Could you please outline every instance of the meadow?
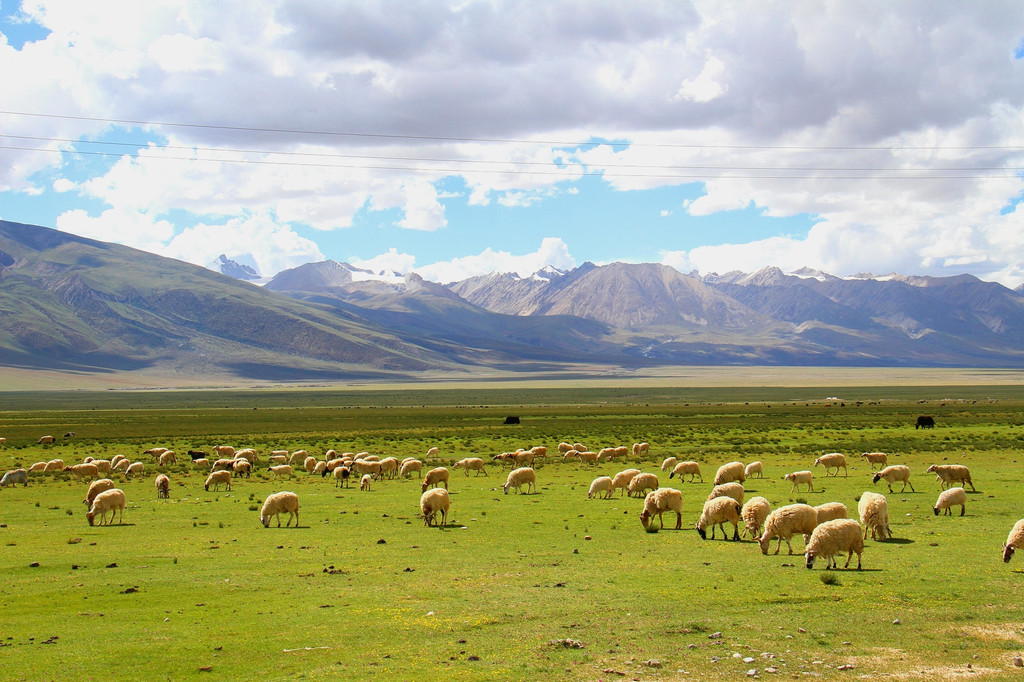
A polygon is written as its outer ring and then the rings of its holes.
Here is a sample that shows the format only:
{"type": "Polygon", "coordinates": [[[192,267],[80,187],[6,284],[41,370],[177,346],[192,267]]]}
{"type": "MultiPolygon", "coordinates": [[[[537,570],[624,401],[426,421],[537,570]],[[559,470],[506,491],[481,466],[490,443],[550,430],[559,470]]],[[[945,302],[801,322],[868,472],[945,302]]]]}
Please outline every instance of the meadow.
{"type": "Polygon", "coordinates": [[[28,486],[0,489],[0,569],[7,580],[0,602],[0,665],[5,679],[180,678],[414,679],[441,675],[455,679],[658,679],[772,677],[931,679],[1020,679],[1012,659],[1024,652],[1024,555],[1003,564],[1000,548],[1014,522],[1024,516],[1024,388],[958,385],[819,388],[526,388],[403,390],[44,391],[0,394],[0,470],[60,457],[69,463],[121,454],[146,463],[147,476],[118,482],[129,498],[122,525],[89,527],[85,518],[85,485],[58,474],[33,475],[28,486]],[[773,503],[843,501],[855,516],[858,495],[867,489],[887,494],[894,540],[866,542],[862,570],[805,570],[802,554],[762,555],[755,542],[702,541],[693,528],[718,466],[732,460],[764,462],[765,478],[746,481],[747,496],[765,495],[773,503]],[[439,447],[435,465],[543,444],[553,453],[537,469],[537,494],[502,494],[507,469],[492,463],[484,477],[451,470],[451,513],[446,528],[426,528],[418,517],[419,480],[378,480],[367,493],[302,473],[287,481],[271,480],[265,462],[271,449],[361,451],[404,458],[439,447]],[[155,498],[156,462],[141,452],[153,446],[206,450],[219,443],[258,448],[265,463],[230,491],[204,492],[205,473],[192,470],[184,457],[166,471],[173,479],[169,501],[155,498]],[[658,473],[660,483],[683,491],[683,531],[669,512],[662,532],[645,534],[638,520],[642,499],[586,499],[591,480],[632,466],[658,473]],[[926,466],[940,462],[969,464],[975,485],[964,517],[932,515],[939,488],[926,466]],[[554,447],[564,439],[598,447],[649,441],[650,455],[587,467],[560,461],[554,447]],[[299,493],[300,528],[261,527],[257,511],[265,495],[282,489],[299,493]],[[888,493],[859,453],[877,450],[910,467],[916,492],[888,493]],[[848,455],[849,476],[829,477],[818,467],[813,492],[792,492],[783,474],[811,467],[816,456],[834,450],[848,455]],[[705,482],[682,483],[657,468],[667,456],[700,461],[705,482]],[[936,429],[914,429],[918,414],[934,414],[936,429]],[[52,447],[35,444],[44,433],[59,436],[52,447]],[[519,426],[503,425],[506,415],[520,416],[519,426]]]}

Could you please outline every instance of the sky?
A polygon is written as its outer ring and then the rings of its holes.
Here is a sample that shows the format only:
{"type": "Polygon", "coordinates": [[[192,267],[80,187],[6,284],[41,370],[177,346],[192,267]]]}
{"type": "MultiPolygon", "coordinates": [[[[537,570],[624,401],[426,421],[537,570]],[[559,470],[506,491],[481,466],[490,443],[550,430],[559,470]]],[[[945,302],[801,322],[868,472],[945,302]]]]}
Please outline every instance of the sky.
{"type": "Polygon", "coordinates": [[[333,259],[376,271],[413,273],[444,283],[494,271],[529,274],[548,265],[567,270],[585,263],[653,262],[700,274],[809,267],[835,274],[973,275],[1013,287],[1024,284],[1024,2],[834,1],[425,0],[334,2],[315,0],[103,0],[0,0],[0,219],[42,225],[207,266],[222,253],[269,276],[307,262],[333,259]]]}

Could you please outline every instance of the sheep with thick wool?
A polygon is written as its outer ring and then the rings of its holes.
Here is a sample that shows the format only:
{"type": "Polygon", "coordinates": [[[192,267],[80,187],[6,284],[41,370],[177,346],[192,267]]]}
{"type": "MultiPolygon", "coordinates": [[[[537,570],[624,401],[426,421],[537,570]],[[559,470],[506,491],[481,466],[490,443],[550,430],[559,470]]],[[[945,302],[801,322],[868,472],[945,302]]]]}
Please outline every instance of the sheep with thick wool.
{"type": "Polygon", "coordinates": [[[835,476],[838,476],[838,472],[841,467],[844,471],[844,477],[848,476],[847,462],[845,456],[841,453],[829,453],[823,455],[816,459],[813,466],[817,466],[821,465],[826,471],[826,477],[830,476],[829,469],[835,469],[835,476]]]}
{"type": "Polygon", "coordinates": [[[1003,558],[1004,562],[1009,562],[1017,548],[1024,548],[1024,518],[1017,521],[1011,530],[1003,547],[1003,558]]]}
{"type": "Polygon", "coordinates": [[[372,477],[371,474],[363,474],[360,481],[360,491],[367,492],[371,490],[372,477]]]}
{"type": "Polygon", "coordinates": [[[436,467],[427,472],[421,484],[421,492],[425,492],[429,488],[441,485],[446,489],[448,488],[449,474],[448,468],[442,467],[436,467]]]}
{"type": "Polygon", "coordinates": [[[724,524],[728,522],[733,524],[734,528],[733,541],[740,540],[738,528],[742,511],[740,503],[730,497],[717,497],[704,502],[702,513],[696,524],[696,528],[702,539],[707,539],[706,529],[709,525],[712,529],[712,540],[714,539],[716,526],[720,526],[723,533],[723,541],[728,539],[724,524]]]}
{"type": "Polygon", "coordinates": [[[164,467],[172,464],[176,464],[177,461],[176,454],[173,450],[167,450],[160,454],[158,460],[158,466],[164,467]]]}
{"type": "Polygon", "coordinates": [[[358,459],[353,461],[350,467],[353,472],[357,475],[368,474],[375,478],[380,478],[382,473],[382,467],[380,461],[370,461],[363,459],[358,459]]]}
{"type": "Polygon", "coordinates": [[[95,525],[95,518],[98,513],[100,516],[100,525],[107,525],[106,512],[112,512],[109,523],[113,524],[115,514],[118,514],[118,524],[123,523],[123,511],[126,506],[126,497],[123,491],[117,488],[113,488],[99,493],[93,500],[90,510],[87,512],[86,517],[90,526],[95,525]]]}
{"type": "Polygon", "coordinates": [[[219,471],[214,471],[209,474],[205,482],[204,487],[206,491],[210,491],[210,486],[213,485],[215,491],[219,490],[219,486],[223,484],[227,486],[227,490],[230,491],[231,487],[232,472],[227,470],[221,470],[219,471]]]}
{"type": "Polygon", "coordinates": [[[741,483],[745,482],[745,467],[742,462],[734,461],[720,466],[716,473],[713,483],[716,486],[721,484],[735,481],[741,483]]]}
{"type": "Polygon", "coordinates": [[[72,473],[80,483],[84,479],[91,481],[100,478],[99,468],[93,463],[83,463],[65,467],[63,471],[72,473]]]}
{"type": "Polygon", "coordinates": [[[265,499],[260,512],[260,521],[265,528],[269,526],[271,517],[277,517],[277,526],[281,527],[280,517],[281,513],[288,513],[289,517],[285,526],[289,527],[293,516],[296,523],[295,528],[299,528],[299,501],[296,492],[282,491],[270,495],[265,499]]]}
{"type": "Polygon", "coordinates": [[[861,456],[864,459],[871,465],[871,469],[874,470],[876,465],[883,467],[887,467],[887,454],[882,452],[863,452],[861,456]]]}
{"type": "Polygon", "coordinates": [[[411,459],[403,462],[401,465],[400,474],[401,478],[411,477],[412,472],[418,473],[419,477],[422,477],[422,462],[415,459],[411,459]]]}
{"type": "Polygon", "coordinates": [[[105,474],[109,474],[111,469],[111,462],[108,460],[92,459],[91,461],[87,461],[87,463],[90,463],[96,466],[99,473],[105,474]]]}
{"type": "Polygon", "coordinates": [[[961,506],[960,516],[965,516],[966,503],[967,499],[966,492],[963,487],[955,487],[942,491],[939,496],[933,509],[934,514],[938,516],[941,510],[944,515],[952,515],[951,507],[956,506],[961,506]]]}
{"type": "Polygon", "coordinates": [[[522,487],[526,486],[528,494],[531,489],[536,493],[536,477],[534,469],[527,467],[522,467],[513,470],[509,474],[503,488],[504,493],[507,494],[510,488],[515,488],[518,494],[522,494],[522,487]]]}
{"type": "Polygon", "coordinates": [[[119,473],[126,474],[131,464],[130,460],[124,458],[119,460],[115,463],[112,463],[111,472],[115,472],[119,473]]]}
{"type": "Polygon", "coordinates": [[[845,504],[838,502],[828,502],[814,507],[817,515],[817,519],[819,524],[832,520],[848,518],[848,509],[845,504]]]}
{"type": "Polygon", "coordinates": [[[739,483],[734,481],[714,486],[710,494],[708,495],[707,500],[711,500],[720,497],[728,497],[735,500],[739,504],[743,505],[745,492],[743,486],[739,483]]]}
{"type": "Polygon", "coordinates": [[[755,461],[746,465],[745,470],[745,478],[763,478],[763,465],[761,461],[755,461]]]}
{"type": "Polygon", "coordinates": [[[645,496],[643,509],[640,515],[641,522],[645,530],[651,531],[653,517],[657,514],[660,524],[660,528],[664,529],[663,516],[664,511],[674,511],[677,515],[675,529],[680,530],[682,526],[682,493],[674,488],[659,488],[650,492],[645,496]]]}
{"type": "Polygon", "coordinates": [[[908,466],[902,465],[891,465],[882,469],[873,475],[872,482],[877,484],[881,480],[885,480],[888,486],[889,492],[892,493],[892,484],[896,482],[902,482],[902,487],[900,493],[904,492],[907,485],[910,485],[912,492],[916,492],[910,480],[910,470],[908,466]]]}
{"type": "Polygon", "coordinates": [[[794,534],[802,534],[806,542],[812,532],[817,525],[817,513],[810,505],[799,503],[784,506],[772,511],[765,520],[764,530],[758,540],[762,553],[767,555],[772,538],[778,538],[778,543],[775,554],[779,554],[782,540],[786,541],[789,548],[789,555],[793,554],[791,539],[794,534]]]}
{"type": "Polygon", "coordinates": [[[588,493],[588,500],[603,493],[605,499],[611,498],[614,491],[613,479],[608,476],[601,476],[592,480],[588,493]]]}
{"type": "MultiPolygon", "coordinates": [[[[339,466],[331,472],[335,480],[336,486],[337,487],[343,486],[347,488],[351,477],[351,472],[349,468],[345,466],[339,466]]],[[[327,474],[326,470],[323,474],[327,474]]]]}
{"type": "Polygon", "coordinates": [[[475,471],[478,477],[481,473],[487,476],[486,465],[482,458],[474,457],[468,457],[454,463],[453,467],[456,469],[463,469],[467,478],[471,470],[475,471]]]}
{"type": "Polygon", "coordinates": [[[976,491],[972,481],[968,467],[961,465],[932,465],[928,467],[927,472],[932,472],[936,473],[936,480],[941,481],[940,489],[945,489],[955,483],[959,483],[962,487],[965,483],[971,485],[972,491],[976,491]]]}
{"type": "Polygon", "coordinates": [[[158,499],[163,498],[169,498],[170,479],[167,475],[160,473],[155,480],[155,486],[158,499]]]}
{"type": "MultiPolygon", "coordinates": [[[[307,450],[303,449],[300,449],[293,452],[289,455],[288,463],[294,465],[300,463],[304,463],[306,459],[310,456],[307,450]]],[[[314,456],[314,462],[316,459],[314,456]]]]}
{"type": "Polygon", "coordinates": [[[293,468],[289,465],[285,464],[283,465],[276,465],[268,467],[268,471],[272,473],[275,478],[279,478],[282,476],[286,476],[291,477],[293,474],[293,468]]]}
{"type": "Polygon", "coordinates": [[[675,467],[679,460],[675,457],[668,457],[663,460],[661,466],[661,470],[667,472],[671,472],[675,467]]]}
{"type": "Polygon", "coordinates": [[[397,474],[399,470],[399,461],[397,458],[389,456],[380,460],[381,474],[380,472],[381,477],[394,478],[397,474]]]}
{"type": "Polygon", "coordinates": [[[771,507],[769,502],[764,496],[755,496],[747,501],[743,506],[741,510],[741,517],[744,523],[744,529],[743,534],[749,534],[750,537],[755,538],[761,535],[765,520],[771,511],[771,507]]]}
{"type": "Polygon", "coordinates": [[[644,496],[646,491],[659,489],[659,482],[657,476],[652,473],[639,473],[632,478],[627,487],[627,495],[631,497],[639,497],[644,496]]]}
{"type": "Polygon", "coordinates": [[[861,570],[861,557],[864,547],[864,542],[861,532],[861,528],[857,521],[852,519],[834,519],[819,524],[812,533],[805,547],[805,560],[807,569],[812,569],[816,559],[820,557],[827,560],[826,569],[837,568],[836,556],[845,552],[849,555],[843,569],[848,567],[854,553],[858,556],[857,570],[861,570]]]}
{"type": "Polygon", "coordinates": [[[579,451],[574,449],[569,451],[563,456],[563,460],[567,460],[575,457],[579,459],[581,466],[585,464],[597,465],[598,453],[589,451],[579,451]]]}
{"type": "Polygon", "coordinates": [[[303,466],[307,473],[312,474],[316,468],[318,461],[315,457],[311,456],[306,456],[303,461],[303,466]]]}
{"type": "Polygon", "coordinates": [[[241,478],[241,477],[250,478],[251,476],[251,463],[245,459],[237,459],[233,464],[232,469],[235,476],[241,478]]]}
{"type": "Polygon", "coordinates": [[[137,475],[145,475],[145,464],[140,461],[136,462],[132,462],[127,468],[124,473],[127,479],[137,475]]]}
{"type": "Polygon", "coordinates": [[[0,487],[12,486],[16,486],[17,483],[20,483],[27,488],[28,477],[27,472],[23,467],[5,472],[0,482],[0,487]]]}
{"type": "Polygon", "coordinates": [[[44,467],[44,471],[48,472],[53,471],[62,471],[65,467],[65,462],[61,459],[55,459],[48,461],[44,467]]]}
{"type": "Polygon", "coordinates": [[[429,526],[434,525],[435,516],[440,512],[440,526],[445,526],[447,522],[447,517],[450,507],[450,500],[449,493],[446,489],[440,488],[436,488],[422,493],[420,500],[420,509],[424,519],[425,525],[429,526]]]}
{"type": "Polygon", "coordinates": [[[630,483],[635,477],[641,473],[640,469],[630,468],[616,473],[614,477],[612,477],[613,491],[616,490],[628,491],[630,483]]]}
{"type": "Polygon", "coordinates": [[[84,502],[88,508],[91,506],[96,496],[102,492],[115,488],[116,484],[110,479],[103,478],[92,482],[89,487],[84,502]]]}
{"type": "Polygon", "coordinates": [[[860,497],[858,504],[858,512],[861,523],[864,527],[864,537],[866,538],[869,530],[873,539],[885,539],[893,536],[889,526],[889,520],[887,500],[884,495],[870,491],[865,491],[860,497]]]}
{"type": "Polygon", "coordinates": [[[808,492],[813,492],[813,472],[804,470],[804,471],[793,472],[785,475],[785,480],[792,482],[791,492],[795,492],[798,488],[798,486],[806,484],[808,488],[808,492]]]}
{"type": "Polygon", "coordinates": [[[39,473],[44,471],[46,466],[46,462],[39,461],[33,464],[29,467],[28,472],[39,473]]]}
{"type": "Polygon", "coordinates": [[[703,484],[703,479],[698,462],[692,461],[683,461],[675,464],[670,475],[670,479],[677,476],[681,479],[687,475],[691,476],[688,482],[694,482],[694,478],[699,478],[703,484]]]}

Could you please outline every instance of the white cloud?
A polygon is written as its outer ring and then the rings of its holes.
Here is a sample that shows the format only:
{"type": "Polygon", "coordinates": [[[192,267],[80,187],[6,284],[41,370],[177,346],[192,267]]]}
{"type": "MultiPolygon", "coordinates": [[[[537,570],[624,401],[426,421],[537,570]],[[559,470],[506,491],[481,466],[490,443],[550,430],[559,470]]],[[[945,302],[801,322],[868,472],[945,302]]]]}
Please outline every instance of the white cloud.
{"type": "Polygon", "coordinates": [[[398,253],[396,248],[391,248],[388,252],[366,259],[349,259],[349,263],[358,268],[372,271],[377,274],[397,273],[403,276],[414,269],[415,258],[412,254],[398,253]]]}
{"type": "Polygon", "coordinates": [[[495,251],[489,248],[479,254],[462,257],[417,268],[416,272],[426,279],[441,283],[448,283],[462,280],[470,277],[496,272],[515,273],[522,277],[528,276],[549,265],[564,270],[575,268],[575,262],[569,252],[568,247],[560,238],[546,237],[536,252],[520,255],[516,255],[503,251],[495,251]]]}
{"type": "Polygon", "coordinates": [[[147,251],[158,252],[166,241],[171,238],[174,232],[174,226],[168,221],[155,218],[146,212],[132,209],[109,209],[96,216],[90,216],[85,210],[75,209],[61,213],[56,222],[56,228],[62,231],[101,241],[118,243],[147,251]]]}

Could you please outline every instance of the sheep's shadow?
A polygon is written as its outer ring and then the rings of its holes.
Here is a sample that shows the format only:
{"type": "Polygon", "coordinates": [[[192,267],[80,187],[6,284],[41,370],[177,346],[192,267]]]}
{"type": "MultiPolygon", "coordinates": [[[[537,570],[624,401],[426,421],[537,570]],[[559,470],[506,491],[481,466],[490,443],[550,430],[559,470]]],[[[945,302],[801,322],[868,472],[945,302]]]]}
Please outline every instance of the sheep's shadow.
{"type": "Polygon", "coordinates": [[[907,538],[887,538],[885,539],[874,540],[872,541],[885,544],[896,544],[898,545],[913,544],[916,542],[914,540],[907,538]]]}

